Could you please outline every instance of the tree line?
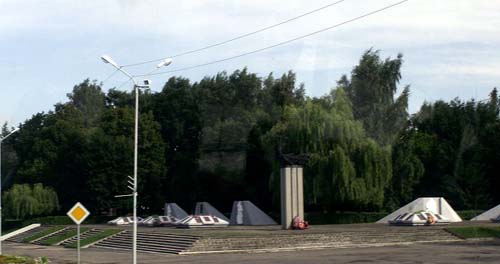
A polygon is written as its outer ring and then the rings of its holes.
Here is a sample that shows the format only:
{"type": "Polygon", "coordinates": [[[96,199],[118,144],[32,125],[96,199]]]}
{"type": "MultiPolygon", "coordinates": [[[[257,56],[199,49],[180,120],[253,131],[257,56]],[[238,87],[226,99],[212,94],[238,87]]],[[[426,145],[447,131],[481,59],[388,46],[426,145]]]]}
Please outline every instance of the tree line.
{"type": "MultiPolygon", "coordinates": [[[[139,200],[141,213],[159,213],[165,201],[176,202],[189,211],[196,201],[208,201],[224,211],[229,211],[234,200],[248,199],[268,211],[279,212],[279,154],[283,153],[308,154],[309,160],[305,167],[304,181],[306,209],[310,211],[333,211],[340,210],[377,211],[393,209],[420,196],[443,196],[457,209],[485,209],[500,202],[499,152],[500,142],[499,98],[496,89],[492,90],[489,100],[480,102],[455,100],[424,103],[419,112],[410,116],[408,110],[409,86],[400,87],[403,58],[400,54],[395,58],[381,58],[378,51],[370,49],[364,53],[350,74],[342,76],[328,94],[320,97],[306,97],[304,84],[297,84],[295,72],[290,71],[278,77],[271,74],[261,77],[245,68],[231,73],[222,72],[195,82],[182,77],[171,77],[160,92],[142,90],[140,94],[139,165],[139,200]]],[[[86,80],[74,87],[65,103],[56,104],[53,110],[36,114],[21,124],[21,130],[5,142],[7,155],[4,170],[7,185],[41,183],[52,188],[57,192],[62,210],[66,210],[76,201],[80,201],[94,211],[103,212],[116,207],[120,213],[129,213],[131,204],[128,199],[116,199],[115,195],[128,193],[126,176],[132,173],[133,147],[134,93],[114,89],[104,92],[99,82],[86,80]]],[[[8,126],[4,124],[3,133],[9,132],[8,126]]]]}

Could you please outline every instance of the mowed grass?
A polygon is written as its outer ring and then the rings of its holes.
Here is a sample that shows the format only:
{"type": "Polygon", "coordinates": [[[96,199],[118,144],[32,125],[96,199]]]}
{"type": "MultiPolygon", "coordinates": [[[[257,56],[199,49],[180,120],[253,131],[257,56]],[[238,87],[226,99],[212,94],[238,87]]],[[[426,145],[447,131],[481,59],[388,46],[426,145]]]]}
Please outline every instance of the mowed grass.
{"type": "MultiPolygon", "coordinates": [[[[65,240],[75,236],[77,235],[77,231],[76,229],[72,229],[61,233],[55,236],[51,237],[47,239],[43,239],[41,244],[46,245],[54,245],[65,240]]],[[[90,229],[85,227],[80,229],[80,233],[86,232],[90,229]]]]}
{"type": "Polygon", "coordinates": [[[40,238],[48,235],[63,229],[65,227],[63,226],[53,226],[41,231],[34,234],[23,239],[22,242],[28,243],[40,238]]]}
{"type": "MultiPolygon", "coordinates": [[[[120,229],[106,229],[102,231],[91,236],[85,238],[80,241],[80,247],[83,247],[90,244],[95,243],[95,242],[105,238],[116,234],[122,231],[124,231],[120,229]]],[[[77,243],[76,241],[74,242],[69,244],[64,247],[72,248],[76,248],[77,247],[77,243]]]]}
{"type": "Polygon", "coordinates": [[[448,231],[462,238],[468,239],[469,238],[500,238],[500,226],[498,227],[459,227],[447,228],[448,231]]]}

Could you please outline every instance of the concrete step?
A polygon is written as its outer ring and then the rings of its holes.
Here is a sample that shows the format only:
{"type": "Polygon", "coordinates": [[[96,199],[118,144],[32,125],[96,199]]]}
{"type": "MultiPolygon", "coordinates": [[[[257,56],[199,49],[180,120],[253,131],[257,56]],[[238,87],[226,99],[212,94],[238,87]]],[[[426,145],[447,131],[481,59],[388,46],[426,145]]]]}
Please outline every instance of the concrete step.
{"type": "Polygon", "coordinates": [[[311,234],[303,233],[299,235],[282,235],[262,237],[242,237],[220,238],[209,238],[201,239],[194,244],[187,252],[200,252],[243,251],[248,250],[289,248],[320,247],[344,247],[361,246],[381,244],[413,243],[418,242],[459,241],[460,239],[441,229],[427,230],[420,230],[414,230],[398,232],[393,231],[385,232],[347,232],[324,234],[311,234]]]}
{"type": "MultiPolygon", "coordinates": [[[[144,244],[138,243],[138,248],[156,250],[160,251],[165,250],[182,251],[186,249],[186,246],[168,245],[162,244],[164,245],[150,244],[144,244]]],[[[106,242],[102,242],[104,243],[99,243],[98,246],[119,247],[132,248],[132,243],[124,243],[106,242]]]]}
{"type": "MultiPolygon", "coordinates": [[[[178,240],[174,239],[156,238],[146,238],[139,236],[138,234],[137,241],[143,242],[147,242],[166,243],[185,244],[191,244],[197,240],[178,240]]],[[[120,240],[121,241],[132,241],[132,236],[120,236],[120,235],[113,238],[116,241],[120,240]]]]}
{"type": "MultiPolygon", "coordinates": [[[[104,230],[102,229],[91,229],[87,231],[80,234],[80,240],[81,240],[99,233],[104,230]]],[[[78,237],[77,235],[76,235],[72,237],[66,240],[65,240],[58,244],[59,245],[65,246],[77,241],[78,237]]]]}
{"type": "MultiPolygon", "coordinates": [[[[168,243],[164,243],[152,241],[139,241],[140,240],[137,241],[138,245],[150,245],[154,247],[156,247],[158,244],[158,247],[173,247],[183,249],[189,247],[191,247],[193,243],[189,244],[168,243]]],[[[109,241],[103,242],[105,243],[122,244],[131,244],[132,242],[132,240],[114,240],[110,242],[109,241]]]]}
{"type": "MultiPolygon", "coordinates": [[[[186,246],[190,246],[192,245],[188,245],[168,244],[160,244],[156,243],[140,242],[138,240],[138,246],[141,246],[155,248],[162,248],[167,247],[165,248],[179,249],[181,250],[186,248],[186,246]]],[[[132,246],[132,242],[131,240],[123,241],[118,241],[114,240],[112,241],[102,241],[101,245],[123,245],[132,246]]]]}
{"type": "MultiPolygon", "coordinates": [[[[182,252],[183,251],[174,250],[170,250],[166,249],[160,250],[144,248],[139,247],[136,249],[140,252],[149,253],[171,254],[178,254],[182,252]]],[[[109,246],[103,245],[95,245],[94,248],[108,249],[113,250],[120,250],[129,251],[133,248],[131,247],[122,246],[116,245],[109,246]]]]}
{"type": "MultiPolygon", "coordinates": [[[[137,239],[137,250],[143,252],[156,253],[177,254],[191,247],[199,238],[194,236],[189,236],[165,234],[157,234],[153,233],[139,232],[137,239]]],[[[108,239],[103,240],[90,247],[122,250],[132,250],[132,231],[125,231],[114,236],[108,239]]]]}
{"type": "MultiPolygon", "coordinates": [[[[153,237],[158,238],[162,237],[167,238],[188,239],[195,239],[193,240],[199,239],[199,236],[183,235],[168,234],[158,233],[152,233],[142,232],[138,232],[138,235],[142,237],[153,237]]],[[[132,233],[131,231],[128,231],[121,233],[121,235],[132,235],[132,233]]]]}

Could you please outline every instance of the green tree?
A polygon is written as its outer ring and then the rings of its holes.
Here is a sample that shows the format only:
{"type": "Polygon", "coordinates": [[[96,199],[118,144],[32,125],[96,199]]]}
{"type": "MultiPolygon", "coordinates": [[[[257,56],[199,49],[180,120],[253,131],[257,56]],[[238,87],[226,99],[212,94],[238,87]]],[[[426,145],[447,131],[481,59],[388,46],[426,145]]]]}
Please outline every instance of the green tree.
{"type": "MultiPolygon", "coordinates": [[[[387,191],[388,197],[386,202],[389,209],[394,209],[415,199],[415,189],[421,180],[425,170],[424,166],[416,153],[416,146],[420,140],[417,137],[418,132],[409,124],[407,129],[402,132],[394,144],[392,150],[392,158],[393,174],[392,181],[387,191]]],[[[427,141],[420,141],[421,145],[429,142],[427,141]]],[[[424,146],[420,146],[421,148],[425,148],[424,146]]]]}
{"type": "Polygon", "coordinates": [[[498,203],[495,188],[498,188],[497,175],[493,168],[498,157],[494,149],[498,144],[498,124],[499,120],[496,100],[492,97],[498,97],[494,90],[489,103],[471,101],[465,102],[456,99],[448,103],[441,101],[430,104],[424,104],[419,113],[411,120],[416,131],[415,136],[415,152],[424,165],[425,173],[417,188],[417,194],[424,195],[435,195],[444,196],[448,199],[458,208],[474,209],[485,208],[498,203]]]}
{"type": "MultiPolygon", "coordinates": [[[[129,108],[110,109],[104,114],[102,124],[93,135],[88,146],[85,160],[90,173],[87,179],[87,188],[92,204],[97,209],[101,210],[116,207],[120,207],[122,203],[116,201],[113,196],[130,192],[127,188],[127,176],[133,176],[133,159],[134,111],[129,108]]],[[[140,115],[139,132],[139,151],[138,170],[140,201],[140,206],[147,212],[158,212],[164,201],[164,194],[163,189],[166,170],[163,157],[165,146],[161,138],[158,124],[153,118],[153,114],[149,112],[140,115]]]]}
{"type": "Polygon", "coordinates": [[[3,194],[3,209],[7,217],[18,219],[24,219],[35,216],[48,215],[55,212],[59,209],[59,205],[57,193],[51,187],[45,187],[41,184],[27,185],[29,184],[16,184],[3,194]]]}
{"type": "Polygon", "coordinates": [[[190,206],[195,202],[192,194],[186,191],[192,188],[194,180],[193,178],[198,168],[199,149],[201,140],[202,120],[199,103],[200,99],[196,98],[196,94],[188,79],[172,77],[168,81],[161,92],[154,95],[154,115],[160,126],[161,136],[166,145],[163,161],[168,169],[166,180],[164,183],[165,189],[164,193],[168,201],[175,201],[182,205],[190,206]]]}
{"type": "MultiPolygon", "coordinates": [[[[341,87],[333,93],[331,109],[324,109],[321,105],[307,101],[303,107],[288,107],[286,112],[285,119],[274,126],[266,136],[266,145],[271,146],[267,153],[275,153],[275,148],[281,148],[284,153],[310,153],[310,161],[306,167],[305,192],[312,204],[325,209],[365,208],[380,208],[384,201],[384,192],[390,180],[392,173],[391,169],[390,150],[382,147],[366,136],[363,128],[360,122],[354,120],[350,102],[341,87]]],[[[279,193],[279,181],[277,173],[277,165],[276,163],[271,180],[271,188],[274,193],[279,193]]]]}
{"type": "Polygon", "coordinates": [[[88,78],[81,83],[81,84],[74,86],[72,93],[67,94],[71,104],[82,113],[83,122],[85,127],[95,126],[100,117],[105,109],[106,97],[101,88],[95,81],[91,83],[88,78]]]}
{"type": "Polygon", "coordinates": [[[351,75],[350,80],[344,75],[338,82],[339,86],[344,87],[349,97],[353,104],[354,113],[356,119],[361,120],[369,136],[378,142],[383,145],[389,145],[393,143],[396,137],[406,124],[408,117],[407,109],[408,105],[409,86],[406,86],[399,97],[395,98],[395,95],[398,89],[398,84],[401,78],[402,55],[400,53],[396,59],[387,58],[385,61],[381,59],[378,51],[370,49],[363,54],[358,65],[353,68],[351,75]]]}
{"type": "Polygon", "coordinates": [[[266,157],[266,147],[263,141],[263,137],[271,128],[273,124],[270,120],[259,120],[250,131],[247,140],[248,146],[246,150],[246,157],[244,174],[245,180],[246,192],[247,194],[246,199],[251,199],[259,208],[270,211],[272,202],[272,194],[269,188],[269,183],[272,167],[272,163],[266,157]]]}

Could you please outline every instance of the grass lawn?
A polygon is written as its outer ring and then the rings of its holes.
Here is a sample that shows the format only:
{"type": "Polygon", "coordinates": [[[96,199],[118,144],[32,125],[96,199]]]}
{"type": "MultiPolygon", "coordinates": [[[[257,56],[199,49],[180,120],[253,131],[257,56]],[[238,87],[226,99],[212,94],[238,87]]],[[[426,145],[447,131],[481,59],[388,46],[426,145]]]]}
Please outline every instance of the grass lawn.
{"type": "Polygon", "coordinates": [[[15,256],[10,256],[0,255],[0,264],[42,264],[49,263],[47,259],[44,257],[39,258],[35,259],[25,257],[15,256]]]}
{"type": "MultiPolygon", "coordinates": [[[[40,244],[47,245],[54,245],[64,240],[68,239],[77,235],[77,231],[76,229],[72,229],[61,233],[55,236],[51,237],[47,239],[42,240],[42,243],[40,244]]],[[[80,229],[80,234],[85,232],[89,230],[89,228],[85,227],[80,229]]]]}
{"type": "Polygon", "coordinates": [[[58,231],[64,228],[64,226],[52,226],[54,227],[50,227],[42,231],[36,233],[23,239],[22,242],[28,243],[37,239],[45,236],[58,231]]]}
{"type": "MultiPolygon", "coordinates": [[[[105,229],[105,230],[81,240],[80,242],[80,246],[83,247],[105,238],[116,234],[124,230],[120,229],[105,229]]],[[[77,247],[77,243],[76,241],[74,242],[69,244],[64,247],[72,248],[76,248],[77,247]]]]}
{"type": "Polygon", "coordinates": [[[462,238],[485,238],[489,237],[496,238],[500,238],[500,227],[457,227],[455,228],[447,228],[448,231],[462,238]]]}

